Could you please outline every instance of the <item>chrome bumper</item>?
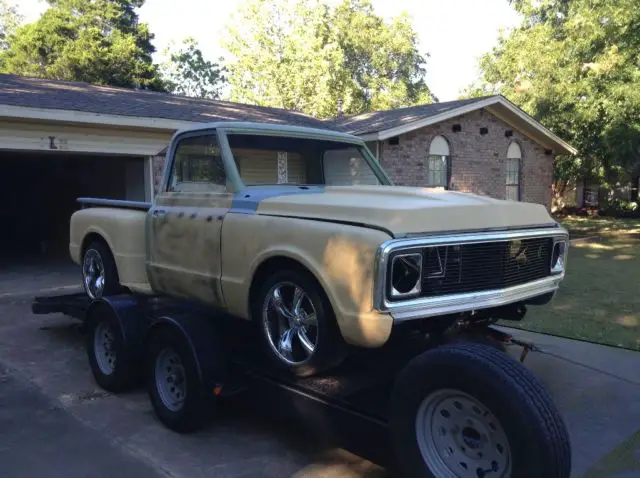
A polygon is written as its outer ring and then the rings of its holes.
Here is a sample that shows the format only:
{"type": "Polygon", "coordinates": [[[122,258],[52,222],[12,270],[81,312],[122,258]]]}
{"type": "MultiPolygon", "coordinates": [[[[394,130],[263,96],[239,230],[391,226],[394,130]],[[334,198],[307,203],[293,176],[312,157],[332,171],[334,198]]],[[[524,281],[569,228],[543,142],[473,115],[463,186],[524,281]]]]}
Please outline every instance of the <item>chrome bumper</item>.
{"type": "Polygon", "coordinates": [[[388,308],[387,312],[391,314],[395,322],[403,321],[491,308],[520,302],[550,293],[556,293],[564,275],[552,276],[532,282],[503,289],[479,292],[459,294],[429,298],[424,298],[408,303],[400,304],[388,308]]]}

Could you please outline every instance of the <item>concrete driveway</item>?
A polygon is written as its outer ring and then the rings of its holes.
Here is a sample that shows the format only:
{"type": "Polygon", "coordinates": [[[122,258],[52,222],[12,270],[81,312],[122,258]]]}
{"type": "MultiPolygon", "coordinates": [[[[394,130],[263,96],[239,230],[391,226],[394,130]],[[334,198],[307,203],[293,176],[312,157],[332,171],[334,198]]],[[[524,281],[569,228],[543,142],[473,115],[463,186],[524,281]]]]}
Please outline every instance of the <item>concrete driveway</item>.
{"type": "MultiPolygon", "coordinates": [[[[14,284],[24,284],[13,291],[0,276],[0,357],[0,475],[18,478],[36,476],[63,476],[71,478],[90,475],[131,477],[162,476],[197,478],[207,476],[226,477],[389,477],[384,470],[351,454],[324,443],[301,421],[293,423],[275,423],[239,403],[226,408],[211,428],[191,436],[181,436],[164,429],[155,418],[144,391],[114,396],[99,389],[93,381],[86,361],[82,331],[74,321],[63,316],[33,316],[30,312],[30,299],[39,286],[24,289],[30,280],[28,276],[19,274],[12,279],[14,284]],[[33,461],[41,458],[46,464],[39,468],[33,461]]],[[[537,343],[543,351],[530,353],[525,362],[548,386],[569,426],[574,452],[574,477],[595,477],[628,478],[640,476],[640,353],[522,332],[517,334],[537,343]]],[[[60,275],[57,284],[67,293],[78,270],[70,268],[60,275]]],[[[56,283],[46,280],[46,293],[55,292],[56,283]]],[[[49,279],[57,274],[49,270],[49,279]]]]}

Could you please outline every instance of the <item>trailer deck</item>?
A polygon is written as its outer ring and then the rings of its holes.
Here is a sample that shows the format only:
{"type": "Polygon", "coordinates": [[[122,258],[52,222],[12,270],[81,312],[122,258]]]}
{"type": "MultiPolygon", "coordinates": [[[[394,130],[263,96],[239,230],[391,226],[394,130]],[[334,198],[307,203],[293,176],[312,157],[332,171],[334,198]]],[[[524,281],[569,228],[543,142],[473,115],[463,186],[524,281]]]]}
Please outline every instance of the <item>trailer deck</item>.
{"type": "MultiPolygon", "coordinates": [[[[82,294],[69,294],[63,296],[35,298],[31,308],[35,314],[61,313],[89,323],[89,335],[92,331],[91,322],[100,321],[103,314],[117,318],[124,341],[118,353],[125,351],[127,368],[143,362],[143,350],[149,335],[153,337],[154,325],[160,324],[190,341],[197,367],[201,372],[201,389],[215,401],[232,400],[240,392],[258,409],[269,415],[300,418],[338,446],[381,466],[394,469],[398,466],[399,454],[407,453],[406,437],[415,434],[415,417],[402,421],[403,407],[392,401],[399,382],[406,389],[414,384],[419,388],[434,378],[419,364],[430,350],[446,348],[440,338],[432,339],[419,333],[393,338],[381,349],[356,349],[343,364],[329,373],[308,377],[296,377],[273,366],[267,357],[256,327],[247,322],[215,315],[201,307],[162,298],[143,298],[127,295],[92,301],[82,294]],[[224,374],[210,373],[222,369],[218,364],[211,364],[223,356],[228,360],[224,374]],[[224,353],[211,349],[218,347],[224,342],[224,353]],[[209,327],[215,322],[215,330],[209,327]]],[[[526,407],[518,412],[529,416],[527,423],[541,423],[542,430],[551,424],[550,443],[540,445],[555,461],[537,456],[525,459],[535,461],[548,476],[568,478],[570,471],[570,444],[562,420],[539,384],[524,373],[506,390],[520,395],[516,408],[526,407]],[[524,403],[521,387],[537,397],[533,402],[524,403]]],[[[486,344],[486,336],[490,335],[496,343],[512,343],[509,336],[485,326],[463,340],[484,342],[479,348],[462,351],[473,361],[473,354],[479,354],[475,368],[482,367],[483,356],[487,354],[494,360],[504,356],[502,367],[520,371],[519,364],[486,344]]],[[[466,456],[465,446],[461,445],[460,464],[475,466],[480,475],[499,465],[484,463],[484,467],[466,456]]],[[[151,379],[148,384],[150,396],[157,415],[167,427],[177,429],[153,398],[151,379]]],[[[424,476],[424,464],[414,472],[405,464],[402,476],[424,476]]],[[[104,379],[92,360],[92,349],[88,346],[89,360],[96,380],[104,379]]],[[[474,428],[466,438],[470,446],[477,446],[474,428]]],[[[522,425],[522,436],[516,440],[532,440],[522,425]]],[[[445,375],[440,380],[456,379],[445,375]]],[[[480,368],[481,373],[490,372],[480,368]]]]}

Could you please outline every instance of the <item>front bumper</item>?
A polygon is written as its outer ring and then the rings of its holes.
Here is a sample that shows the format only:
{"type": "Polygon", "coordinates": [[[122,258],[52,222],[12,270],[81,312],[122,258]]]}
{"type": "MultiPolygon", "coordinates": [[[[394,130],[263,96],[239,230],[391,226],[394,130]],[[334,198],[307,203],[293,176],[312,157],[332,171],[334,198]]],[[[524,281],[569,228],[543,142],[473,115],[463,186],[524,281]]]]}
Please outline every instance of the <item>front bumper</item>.
{"type": "Polygon", "coordinates": [[[503,289],[452,295],[420,299],[390,307],[388,311],[395,322],[473,311],[502,306],[514,303],[524,302],[539,297],[547,295],[551,298],[561,283],[563,276],[558,275],[549,277],[532,282],[503,289]]]}

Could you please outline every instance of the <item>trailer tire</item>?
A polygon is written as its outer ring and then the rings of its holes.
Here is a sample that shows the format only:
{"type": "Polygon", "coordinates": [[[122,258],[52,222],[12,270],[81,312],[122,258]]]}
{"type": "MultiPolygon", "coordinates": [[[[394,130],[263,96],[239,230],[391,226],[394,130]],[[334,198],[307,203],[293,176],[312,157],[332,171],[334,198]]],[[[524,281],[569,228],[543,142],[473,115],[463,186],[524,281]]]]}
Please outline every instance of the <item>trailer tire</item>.
{"type": "Polygon", "coordinates": [[[495,471],[487,476],[500,476],[569,478],[571,470],[571,448],[567,430],[563,420],[545,388],[529,370],[509,356],[490,346],[467,342],[458,342],[437,347],[414,358],[400,373],[392,389],[390,420],[390,430],[398,472],[407,477],[451,477],[484,476],[483,471],[495,471]]]}
{"type": "Polygon", "coordinates": [[[207,425],[213,416],[213,397],[207,395],[200,374],[196,356],[184,337],[170,326],[162,326],[151,333],[148,341],[146,358],[145,362],[148,392],[155,414],[166,427],[179,433],[191,433],[207,425]]]}
{"type": "Polygon", "coordinates": [[[138,384],[140,377],[139,363],[132,359],[125,340],[123,331],[117,317],[112,314],[110,309],[102,305],[97,305],[93,312],[88,316],[86,346],[89,364],[95,380],[102,389],[114,393],[124,392],[133,388],[138,384]]]}

